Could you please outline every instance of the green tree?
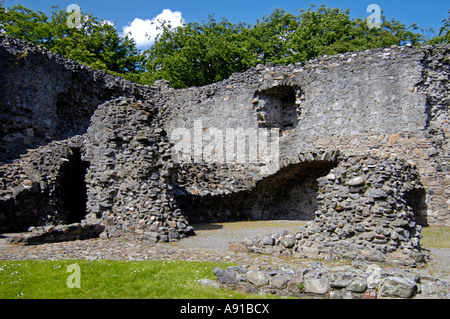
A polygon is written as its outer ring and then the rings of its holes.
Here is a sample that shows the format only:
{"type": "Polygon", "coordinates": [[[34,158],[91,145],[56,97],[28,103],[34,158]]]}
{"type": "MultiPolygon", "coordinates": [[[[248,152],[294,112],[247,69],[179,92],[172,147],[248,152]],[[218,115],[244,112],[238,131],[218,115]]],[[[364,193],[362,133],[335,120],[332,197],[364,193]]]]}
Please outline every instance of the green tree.
{"type": "Polygon", "coordinates": [[[139,72],[141,59],[134,41],[127,36],[121,37],[112,25],[91,15],[82,14],[79,27],[71,28],[66,24],[69,13],[54,6],[51,17],[40,11],[35,12],[21,5],[17,5],[0,12],[0,22],[5,34],[20,38],[28,42],[44,46],[54,52],[98,69],[102,69],[117,74],[139,72]]]}
{"type": "Polygon", "coordinates": [[[81,20],[81,24],[75,28],[68,27],[66,21],[69,14],[65,11],[60,11],[54,10],[51,19],[49,23],[54,31],[55,37],[53,45],[50,49],[55,52],[98,69],[108,70],[117,73],[138,72],[140,59],[134,40],[126,36],[121,38],[115,28],[115,27],[106,21],[99,21],[91,15],[84,15],[81,20]]]}
{"type": "Polygon", "coordinates": [[[450,44],[450,9],[448,12],[448,17],[442,21],[443,24],[441,28],[440,27],[439,35],[432,38],[428,41],[428,44],[439,44],[443,43],[450,44]]]}
{"type": "Polygon", "coordinates": [[[3,9],[0,18],[0,22],[5,34],[14,36],[25,40],[30,43],[42,45],[51,45],[52,35],[52,31],[47,23],[48,18],[45,13],[39,11],[35,12],[19,4],[7,10],[3,9]]]}
{"type": "MultiPolygon", "coordinates": [[[[181,27],[173,28],[166,23],[161,26],[163,32],[157,38],[154,45],[142,54],[136,48],[134,41],[127,36],[121,37],[113,26],[90,15],[82,14],[81,25],[73,29],[67,26],[68,13],[55,7],[50,18],[40,11],[35,12],[20,5],[5,10],[2,0],[0,0],[0,31],[36,44],[42,45],[55,52],[93,67],[105,70],[142,84],[151,84],[158,79],[168,79],[172,86],[177,88],[205,85],[225,79],[235,72],[243,71],[260,63],[272,62],[278,64],[287,64],[306,61],[324,54],[328,55],[380,47],[406,44],[419,45],[424,42],[424,36],[416,32],[418,28],[415,24],[408,27],[396,20],[387,21],[384,16],[381,28],[369,28],[364,18],[351,19],[348,10],[327,7],[323,5],[316,9],[314,5],[294,15],[278,8],[252,26],[244,23],[233,24],[225,18],[218,22],[213,16],[201,23],[189,23],[181,27]]],[[[430,43],[450,43],[450,11],[449,17],[445,20],[438,37],[431,39],[430,43]]]]}
{"type": "MultiPolygon", "coordinates": [[[[275,10],[273,14],[257,24],[252,30],[263,30],[262,33],[272,33],[269,42],[275,44],[265,53],[266,61],[284,64],[306,61],[324,54],[328,55],[380,47],[387,47],[394,44],[401,45],[408,43],[419,45],[423,39],[421,35],[410,30],[418,28],[414,25],[408,27],[395,20],[387,21],[384,16],[381,28],[369,28],[365,20],[360,18],[352,20],[349,15],[349,10],[343,10],[335,8],[328,8],[323,5],[316,11],[312,5],[308,10],[302,10],[300,15],[294,16],[281,10],[275,10]],[[278,50],[272,50],[273,46],[278,50]]],[[[268,41],[263,38],[263,42],[268,41]]]]}
{"type": "Polygon", "coordinates": [[[163,32],[157,39],[154,46],[145,53],[147,61],[146,72],[140,81],[147,83],[162,78],[170,81],[173,87],[199,86],[222,80],[237,71],[241,71],[261,63],[272,62],[278,64],[286,64],[305,61],[325,54],[329,55],[359,50],[405,44],[420,45],[424,40],[422,35],[414,31],[419,28],[415,25],[407,26],[395,20],[387,21],[384,16],[381,28],[370,28],[364,19],[350,19],[349,10],[328,8],[323,5],[316,9],[313,4],[308,10],[303,10],[297,15],[277,9],[251,26],[242,23],[235,25],[224,19],[219,23],[212,17],[202,24],[192,23],[173,29],[168,26],[163,26],[163,32]]]}
{"type": "Polygon", "coordinates": [[[166,24],[162,24],[163,32],[157,39],[153,47],[145,52],[147,61],[146,68],[147,72],[142,77],[143,82],[152,83],[155,79],[168,79],[173,87],[182,87],[203,85],[222,80],[235,72],[244,70],[254,65],[256,59],[250,50],[246,37],[250,27],[242,23],[235,25],[225,19],[217,23],[214,17],[210,16],[208,21],[201,23],[190,23],[178,28],[172,28],[166,24]]]}
{"type": "Polygon", "coordinates": [[[275,9],[270,15],[264,17],[260,20],[258,19],[256,24],[251,28],[250,33],[251,38],[249,40],[255,53],[257,54],[259,63],[273,62],[277,63],[281,63],[282,60],[289,57],[293,54],[290,44],[290,40],[293,33],[300,27],[300,17],[284,11],[280,9],[275,9]]]}

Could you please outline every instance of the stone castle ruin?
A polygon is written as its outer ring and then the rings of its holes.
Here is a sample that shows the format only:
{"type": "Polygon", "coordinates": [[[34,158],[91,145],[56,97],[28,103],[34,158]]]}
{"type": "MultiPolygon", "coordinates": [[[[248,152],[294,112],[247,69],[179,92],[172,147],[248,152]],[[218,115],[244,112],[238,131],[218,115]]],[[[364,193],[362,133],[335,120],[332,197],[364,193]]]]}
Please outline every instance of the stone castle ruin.
{"type": "Polygon", "coordinates": [[[425,262],[428,256],[420,247],[420,230],[428,225],[449,226],[450,187],[448,94],[450,58],[449,46],[395,47],[328,56],[289,66],[261,65],[217,83],[198,88],[174,89],[165,81],[158,81],[152,86],[141,86],[85,66],[11,37],[0,36],[0,233],[30,232],[20,239],[27,243],[116,236],[131,236],[155,242],[177,241],[196,233],[193,224],[203,222],[273,219],[306,220],[307,224],[297,234],[266,238],[250,238],[242,244],[250,251],[282,253],[302,257],[333,259],[345,258],[397,263],[412,266],[425,262]]]}

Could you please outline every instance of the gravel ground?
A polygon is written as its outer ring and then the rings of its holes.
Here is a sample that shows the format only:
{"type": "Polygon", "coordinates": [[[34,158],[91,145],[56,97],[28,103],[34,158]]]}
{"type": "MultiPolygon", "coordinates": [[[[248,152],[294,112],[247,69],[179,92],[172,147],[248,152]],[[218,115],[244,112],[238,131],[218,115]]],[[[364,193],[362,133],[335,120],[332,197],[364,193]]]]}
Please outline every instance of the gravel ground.
{"type": "Polygon", "coordinates": [[[430,248],[430,254],[431,256],[430,261],[425,268],[430,274],[434,276],[447,281],[450,282],[450,248],[430,248]]]}
{"type": "Polygon", "coordinates": [[[255,222],[244,222],[232,223],[210,224],[195,225],[197,236],[190,237],[179,242],[177,246],[187,249],[192,247],[224,253],[228,251],[228,242],[240,242],[252,236],[278,233],[287,230],[291,232],[296,232],[299,226],[304,225],[306,222],[292,221],[259,221],[255,222]]]}
{"type": "Polygon", "coordinates": [[[23,260],[28,259],[33,260],[84,259],[93,260],[100,259],[123,260],[179,260],[225,262],[248,265],[284,265],[303,264],[305,260],[289,260],[279,257],[232,252],[228,252],[228,241],[240,241],[250,236],[277,232],[287,229],[294,231],[301,223],[287,222],[265,222],[195,225],[197,236],[190,237],[176,243],[163,243],[153,244],[143,241],[130,240],[121,238],[97,239],[26,246],[19,244],[11,244],[7,242],[6,237],[0,239],[0,260],[23,260]]]}

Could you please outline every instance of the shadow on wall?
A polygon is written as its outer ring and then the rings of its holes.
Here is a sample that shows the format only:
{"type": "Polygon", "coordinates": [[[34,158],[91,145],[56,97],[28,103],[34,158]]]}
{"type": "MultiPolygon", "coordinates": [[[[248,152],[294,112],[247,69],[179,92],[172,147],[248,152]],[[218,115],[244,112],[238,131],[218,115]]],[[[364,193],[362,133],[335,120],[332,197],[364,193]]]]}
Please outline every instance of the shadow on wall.
{"type": "Polygon", "coordinates": [[[317,198],[319,188],[317,179],[328,174],[331,169],[337,165],[333,162],[323,161],[319,161],[291,165],[282,169],[277,173],[257,182],[254,188],[232,194],[212,196],[183,195],[175,197],[182,213],[190,223],[200,223],[223,222],[254,220],[313,220],[318,207],[317,198]]]}
{"type": "Polygon", "coordinates": [[[46,223],[46,219],[54,213],[54,209],[50,203],[50,199],[46,193],[42,193],[39,183],[33,183],[31,186],[23,190],[15,197],[5,201],[0,201],[0,232],[6,233],[11,232],[25,232],[30,226],[45,225],[46,223]]]}

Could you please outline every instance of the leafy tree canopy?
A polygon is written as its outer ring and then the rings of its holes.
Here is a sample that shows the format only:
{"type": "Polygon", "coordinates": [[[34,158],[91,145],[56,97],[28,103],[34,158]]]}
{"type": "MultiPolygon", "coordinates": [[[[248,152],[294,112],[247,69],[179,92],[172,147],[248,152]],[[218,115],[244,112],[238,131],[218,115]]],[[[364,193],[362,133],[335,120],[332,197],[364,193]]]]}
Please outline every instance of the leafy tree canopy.
{"type": "Polygon", "coordinates": [[[439,35],[433,38],[428,41],[428,44],[440,44],[444,43],[446,44],[450,44],[450,9],[448,12],[448,17],[442,21],[443,25],[440,29],[439,34],[439,35]]]}
{"type": "Polygon", "coordinates": [[[286,64],[305,61],[324,54],[328,55],[372,48],[406,44],[419,45],[424,41],[422,34],[414,32],[418,27],[414,25],[408,27],[396,20],[388,21],[384,19],[380,28],[369,28],[364,19],[350,19],[349,10],[328,8],[323,5],[316,10],[313,5],[307,10],[302,10],[298,16],[279,9],[274,10],[272,14],[261,19],[253,26],[241,23],[236,25],[224,19],[219,22],[213,17],[201,23],[192,23],[173,29],[168,26],[163,26],[163,32],[157,39],[154,46],[146,52],[146,71],[143,76],[149,82],[162,78],[169,80],[174,87],[198,86],[228,78],[233,72],[244,70],[261,63],[272,62],[278,64],[286,64]]]}
{"type": "Polygon", "coordinates": [[[147,62],[146,67],[147,71],[144,75],[149,83],[162,78],[169,80],[173,87],[182,87],[203,85],[222,80],[237,71],[241,71],[252,67],[257,61],[251,47],[249,26],[242,23],[235,25],[224,19],[218,22],[211,16],[208,21],[201,23],[190,23],[174,29],[167,25],[162,26],[163,32],[151,49],[145,52],[147,62]]]}
{"type": "Polygon", "coordinates": [[[242,23],[234,24],[224,18],[220,22],[211,16],[205,21],[186,24],[180,27],[174,28],[167,24],[160,26],[163,32],[158,36],[154,45],[148,50],[141,53],[136,48],[135,42],[128,36],[120,36],[114,26],[91,15],[83,14],[78,27],[70,28],[67,24],[68,13],[64,10],[60,10],[55,6],[50,17],[40,11],[35,12],[20,5],[5,9],[2,0],[0,0],[0,32],[46,47],[55,52],[93,67],[105,70],[141,84],[150,84],[159,79],[166,79],[176,88],[205,85],[225,79],[235,72],[242,71],[257,65],[269,62],[277,64],[287,64],[306,61],[324,54],[329,55],[373,48],[410,44],[414,45],[450,43],[450,16],[444,20],[438,35],[428,40],[419,32],[416,25],[407,26],[396,20],[388,21],[383,15],[381,28],[370,28],[365,20],[360,18],[351,19],[348,10],[327,7],[323,5],[317,8],[313,4],[308,10],[301,10],[295,14],[278,9],[259,20],[253,25],[242,23]]]}
{"type": "Polygon", "coordinates": [[[140,62],[140,56],[133,40],[126,36],[121,38],[112,24],[99,20],[91,15],[81,15],[80,24],[76,27],[69,27],[67,23],[69,13],[54,6],[51,17],[40,11],[35,12],[21,5],[16,5],[6,11],[3,7],[0,11],[0,26],[4,34],[13,36],[34,44],[41,45],[68,58],[76,60],[92,67],[118,73],[136,72],[139,68],[140,62]]]}

